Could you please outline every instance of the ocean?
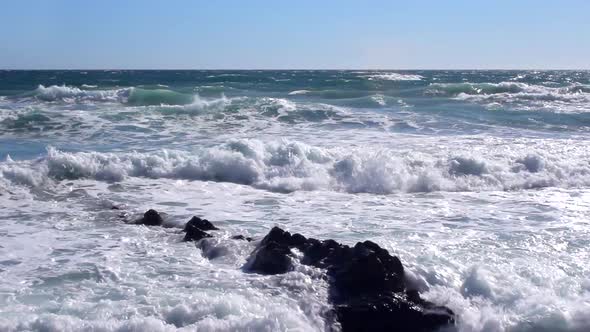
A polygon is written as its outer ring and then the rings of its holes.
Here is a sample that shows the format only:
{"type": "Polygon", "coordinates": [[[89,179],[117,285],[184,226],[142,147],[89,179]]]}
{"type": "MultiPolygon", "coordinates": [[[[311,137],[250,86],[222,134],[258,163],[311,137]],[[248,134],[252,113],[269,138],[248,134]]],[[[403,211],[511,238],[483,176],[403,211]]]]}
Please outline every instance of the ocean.
{"type": "Polygon", "coordinates": [[[286,274],[266,275],[244,272],[243,266],[257,243],[230,239],[237,233],[260,240],[274,226],[313,237],[351,244],[370,239],[401,259],[407,276],[428,301],[451,308],[456,315],[455,331],[590,331],[590,71],[135,71],[108,70],[104,71],[0,71],[0,331],[321,331],[339,328],[328,321],[328,283],[320,270],[301,264],[286,274]],[[220,228],[213,241],[222,254],[209,260],[193,242],[183,242],[182,226],[194,215],[207,218],[220,228]],[[150,227],[124,223],[139,217],[148,209],[160,211],[169,227],[150,227]]]}

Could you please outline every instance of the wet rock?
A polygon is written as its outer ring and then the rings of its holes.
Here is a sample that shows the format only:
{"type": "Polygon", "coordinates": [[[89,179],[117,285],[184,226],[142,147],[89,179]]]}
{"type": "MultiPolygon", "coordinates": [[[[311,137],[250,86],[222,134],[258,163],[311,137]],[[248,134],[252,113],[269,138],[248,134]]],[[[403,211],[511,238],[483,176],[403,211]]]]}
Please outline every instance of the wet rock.
{"type": "Polygon", "coordinates": [[[343,331],[434,331],[454,323],[454,314],[450,309],[436,305],[422,299],[417,291],[408,289],[402,263],[396,256],[390,255],[388,251],[372,241],[359,242],[353,247],[341,244],[331,239],[322,241],[297,234],[291,234],[275,226],[261,241],[256,249],[251,255],[245,268],[252,272],[267,274],[278,274],[287,272],[292,269],[292,260],[296,259],[291,250],[295,248],[304,253],[300,263],[325,269],[327,274],[330,287],[330,300],[334,306],[335,316],[340,323],[343,331]]]}
{"type": "Polygon", "coordinates": [[[251,255],[246,266],[246,270],[253,272],[264,274],[279,274],[287,272],[292,269],[292,264],[291,257],[292,255],[291,248],[296,248],[302,250],[306,245],[307,238],[299,234],[292,235],[278,227],[274,227],[261,241],[256,249],[251,255]]]}
{"type": "Polygon", "coordinates": [[[196,216],[193,216],[187,223],[185,226],[185,232],[188,226],[189,227],[195,227],[199,229],[204,231],[213,230],[217,230],[219,229],[206,219],[202,219],[196,216]]]}
{"type": "MultiPolygon", "coordinates": [[[[401,292],[405,291],[405,282],[403,266],[397,257],[391,255],[384,249],[369,241],[362,243],[357,243],[351,252],[346,255],[346,259],[332,259],[331,263],[328,267],[328,274],[332,276],[335,281],[334,285],[337,291],[339,297],[356,296],[364,294],[380,293],[385,292],[401,292]]],[[[335,252],[335,257],[342,253],[335,252]]]]}
{"type": "Polygon", "coordinates": [[[299,248],[305,245],[305,244],[307,240],[303,235],[296,233],[292,235],[290,241],[291,245],[292,245],[299,248]]]}
{"type": "Polygon", "coordinates": [[[150,226],[159,226],[163,224],[163,220],[159,213],[155,210],[151,209],[144,213],[143,217],[135,222],[136,224],[140,224],[150,226]]]}
{"type": "Polygon", "coordinates": [[[351,331],[415,331],[419,332],[436,331],[453,323],[453,313],[449,309],[442,307],[437,307],[429,303],[416,304],[406,297],[400,296],[396,294],[381,294],[369,297],[358,297],[352,298],[344,303],[335,303],[336,316],[344,332],[351,331]]]}
{"type": "Polygon", "coordinates": [[[208,238],[212,237],[211,235],[200,229],[194,225],[190,225],[187,223],[184,230],[186,233],[184,238],[183,241],[198,241],[204,238],[208,238]]]}
{"type": "Polygon", "coordinates": [[[269,233],[262,239],[261,244],[262,245],[264,245],[273,242],[280,243],[284,245],[289,245],[290,243],[291,234],[290,233],[285,231],[278,227],[273,227],[269,233]]]}
{"type": "Polygon", "coordinates": [[[183,231],[187,234],[185,234],[184,241],[198,241],[204,238],[208,238],[213,237],[208,233],[204,231],[211,230],[217,230],[219,229],[206,219],[202,219],[198,217],[194,216],[185,224],[183,231]]]}
{"type": "Polygon", "coordinates": [[[290,256],[291,255],[291,251],[288,246],[274,241],[271,241],[266,243],[261,243],[255,251],[250,257],[247,264],[247,270],[258,273],[265,274],[280,274],[285,273],[292,269],[292,264],[290,256]]]}
{"type": "Polygon", "coordinates": [[[236,236],[232,236],[231,239],[240,240],[244,240],[249,242],[253,241],[253,238],[249,237],[246,237],[242,235],[234,235],[236,236]]]}

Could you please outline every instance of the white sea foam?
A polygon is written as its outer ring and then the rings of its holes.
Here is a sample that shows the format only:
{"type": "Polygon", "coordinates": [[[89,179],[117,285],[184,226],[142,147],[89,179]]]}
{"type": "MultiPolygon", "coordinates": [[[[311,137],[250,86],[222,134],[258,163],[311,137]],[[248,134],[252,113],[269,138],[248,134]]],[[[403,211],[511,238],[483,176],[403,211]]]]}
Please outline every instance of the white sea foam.
{"type": "Polygon", "coordinates": [[[297,105],[295,102],[282,98],[276,98],[266,97],[260,99],[256,101],[254,106],[263,112],[275,109],[279,111],[279,113],[284,114],[297,110],[297,105]]]}
{"type": "Polygon", "coordinates": [[[380,94],[375,95],[371,96],[371,99],[381,106],[386,106],[387,104],[387,103],[384,96],[380,94]]]}
{"type": "MultiPolygon", "coordinates": [[[[545,269],[531,258],[531,266],[518,268],[514,271],[486,271],[487,267],[475,266],[468,269],[458,290],[450,284],[434,287],[426,293],[428,298],[436,302],[444,302],[458,315],[459,319],[457,328],[458,332],[469,332],[473,331],[492,332],[512,331],[525,332],[541,331],[580,332],[590,330],[590,307],[587,302],[590,298],[590,293],[580,291],[575,278],[571,278],[551,262],[547,262],[545,269]],[[532,275],[523,274],[523,270],[528,270],[532,275]],[[510,274],[511,278],[507,279],[505,274],[510,274]]],[[[496,264],[510,268],[501,261],[487,265],[497,268],[496,264]]]]}
{"type": "MultiPolygon", "coordinates": [[[[119,90],[88,86],[46,86],[44,91],[0,98],[0,210],[0,331],[190,331],[327,330],[327,286],[320,272],[296,264],[294,272],[270,277],[240,270],[256,243],[229,239],[239,233],[259,240],[274,225],[320,239],[332,238],[350,245],[369,238],[400,257],[412,286],[433,302],[450,307],[457,315],[457,332],[590,332],[590,274],[585,262],[589,261],[590,161],[586,114],[539,114],[511,117],[505,112],[490,112],[457,101],[487,105],[502,110],[514,105],[532,110],[555,109],[577,113],[589,107],[587,74],[565,80],[542,72],[525,84],[516,82],[431,85],[423,96],[419,86],[393,97],[391,90],[352,90],[316,85],[321,79],[287,89],[310,89],[306,95],[279,98],[286,90],[231,89],[231,83],[201,91],[202,96],[185,93],[198,83],[170,83],[171,88],[150,84],[136,89],[146,94],[129,103],[132,88],[119,90]],[[183,242],[179,227],[194,215],[206,217],[222,229],[204,246],[183,242]],[[127,225],[150,207],[164,213],[167,228],[127,225]],[[519,121],[529,121],[534,129],[521,129],[519,121]],[[454,116],[469,111],[470,120],[454,116]],[[62,148],[43,151],[45,144],[62,148]],[[544,130],[549,124],[560,131],[544,130]]],[[[339,80],[325,79],[332,84],[347,82],[381,72],[338,73],[339,80]]],[[[428,81],[461,81],[448,73],[428,74],[428,81]]],[[[300,83],[297,72],[283,74],[300,83]]]]}
{"type": "MultiPolygon", "coordinates": [[[[553,189],[524,192],[441,192],[432,194],[354,195],[331,191],[296,192],[285,195],[233,184],[179,181],[175,179],[127,177],[121,185],[82,179],[62,182],[60,188],[42,188],[54,193],[47,200],[0,195],[0,205],[7,207],[3,228],[6,233],[0,251],[4,261],[13,260],[15,265],[0,265],[5,271],[0,289],[10,295],[0,298],[6,305],[0,316],[0,331],[74,331],[82,329],[101,331],[144,330],[148,331],[197,330],[211,331],[286,330],[323,331],[324,312],[329,307],[325,282],[313,268],[297,265],[295,270],[284,275],[271,276],[243,273],[240,268],[256,243],[229,240],[229,235],[248,233],[258,239],[275,223],[284,224],[289,230],[320,238],[334,238],[345,243],[369,239],[378,243],[400,257],[411,279],[430,301],[448,306],[456,313],[459,332],[508,332],[557,331],[579,332],[588,330],[590,285],[585,268],[578,263],[587,261],[588,222],[584,216],[590,211],[589,189],[553,189]],[[126,225],[116,216],[123,211],[112,211],[100,198],[131,203],[128,208],[141,213],[149,206],[165,212],[179,225],[195,214],[205,216],[223,229],[215,233],[212,245],[230,252],[219,258],[182,241],[178,229],[126,225]]],[[[509,157],[538,174],[552,166],[550,158],[525,158],[515,151],[509,157]]],[[[477,161],[460,160],[454,166],[454,173],[485,174],[494,169],[477,161]]],[[[258,155],[257,141],[254,147],[234,147],[246,155],[258,155]]],[[[340,152],[334,149],[323,149],[337,156],[340,152]]],[[[320,156],[314,158],[332,160],[334,156],[320,156]]],[[[24,166],[25,162],[14,161],[9,164],[24,166]]],[[[245,140],[234,144],[248,145],[245,140]]]]}
{"type": "Polygon", "coordinates": [[[35,162],[9,162],[0,164],[0,173],[2,177],[18,184],[41,186],[58,180],[87,178],[103,181],[122,181],[129,177],[165,178],[227,182],[247,185],[272,191],[287,192],[302,190],[331,190],[359,193],[387,194],[397,192],[516,190],[549,187],[584,187],[590,185],[589,151],[580,151],[566,155],[553,150],[551,154],[543,151],[522,153],[505,150],[506,155],[461,155],[447,152],[433,155],[423,154],[397,153],[386,149],[357,149],[349,150],[320,148],[293,141],[266,143],[256,140],[234,140],[220,146],[198,150],[193,153],[165,150],[152,153],[69,153],[50,148],[46,157],[35,162]]]}
{"type": "Polygon", "coordinates": [[[550,99],[553,98],[564,98],[568,95],[580,97],[587,93],[590,93],[590,87],[585,85],[576,84],[563,87],[553,87],[515,82],[501,82],[499,83],[434,83],[430,85],[429,92],[434,93],[456,95],[460,94],[473,95],[513,94],[523,93],[523,96],[527,96],[550,99]]]}
{"type": "MultiPolygon", "coordinates": [[[[320,331],[328,308],[326,284],[317,271],[297,264],[295,270],[284,275],[268,276],[244,273],[239,269],[255,244],[243,241],[231,242],[225,233],[251,231],[258,240],[276,222],[285,223],[290,230],[320,238],[333,237],[348,244],[369,238],[400,257],[413,281],[429,300],[448,306],[457,314],[457,332],[526,332],[539,331],[582,332],[590,327],[589,315],[590,283],[580,262],[587,261],[586,238],[588,228],[583,216],[590,210],[588,191],[536,191],[525,193],[450,193],[384,196],[350,195],[334,192],[300,192],[287,195],[257,191],[249,187],[223,184],[131,178],[123,193],[108,192],[103,184],[77,180],[66,188],[86,188],[90,194],[84,210],[82,195],[47,201],[21,199],[6,206],[12,211],[28,211],[20,220],[11,212],[2,227],[12,235],[5,238],[0,249],[6,260],[22,260],[24,264],[6,266],[2,287],[21,290],[0,300],[11,301],[0,318],[0,331],[74,331],[82,329],[101,331],[145,330],[149,331],[198,330],[212,331],[285,330],[320,331]],[[183,244],[177,230],[125,225],[115,217],[119,212],[93,208],[97,203],[91,192],[114,199],[132,198],[138,212],[153,206],[184,222],[197,210],[222,228],[215,236],[215,245],[235,252],[225,257],[203,258],[207,253],[190,244],[183,244]],[[172,199],[187,206],[157,205],[172,199]]],[[[1,205],[11,201],[0,196],[1,205]]]]}
{"type": "Polygon", "coordinates": [[[176,112],[181,113],[188,113],[197,114],[201,112],[216,112],[223,111],[226,107],[245,99],[240,97],[227,98],[224,94],[217,98],[203,98],[198,95],[194,95],[191,103],[178,105],[170,105],[166,104],[158,105],[148,105],[148,108],[154,109],[160,111],[168,111],[172,113],[176,112]]]}
{"type": "Polygon", "coordinates": [[[19,115],[25,113],[25,111],[21,110],[17,110],[1,109],[0,107],[0,123],[4,122],[5,121],[15,120],[19,115]]]}

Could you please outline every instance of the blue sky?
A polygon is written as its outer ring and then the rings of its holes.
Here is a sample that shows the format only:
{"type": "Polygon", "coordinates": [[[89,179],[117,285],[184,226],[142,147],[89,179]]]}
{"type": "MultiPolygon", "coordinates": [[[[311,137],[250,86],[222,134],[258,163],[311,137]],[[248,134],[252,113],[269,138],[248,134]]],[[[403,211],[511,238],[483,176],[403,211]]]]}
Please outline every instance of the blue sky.
{"type": "Polygon", "coordinates": [[[590,69],[590,0],[501,0],[493,1],[435,0],[393,1],[363,0],[288,1],[235,0],[183,1],[179,0],[139,1],[2,0],[0,14],[0,68],[9,69],[53,68],[76,69],[140,68],[183,69],[272,69],[323,68],[346,69],[366,68],[389,69],[537,68],[590,69]]]}

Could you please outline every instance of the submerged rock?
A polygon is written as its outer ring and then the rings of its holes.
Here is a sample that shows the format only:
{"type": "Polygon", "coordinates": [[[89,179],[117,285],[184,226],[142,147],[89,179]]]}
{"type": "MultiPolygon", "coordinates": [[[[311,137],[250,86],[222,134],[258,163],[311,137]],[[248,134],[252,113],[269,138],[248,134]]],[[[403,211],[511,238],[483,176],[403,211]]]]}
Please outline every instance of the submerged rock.
{"type": "Polygon", "coordinates": [[[143,217],[135,222],[136,224],[140,224],[150,226],[159,226],[163,224],[163,220],[159,213],[156,210],[150,209],[146,212],[145,212],[143,217]]]}
{"type": "Polygon", "coordinates": [[[188,227],[195,227],[199,229],[204,231],[213,230],[217,230],[219,229],[206,219],[202,219],[196,216],[193,216],[187,223],[185,226],[185,232],[188,227]]]}
{"type": "Polygon", "coordinates": [[[194,226],[189,226],[191,227],[186,227],[185,230],[186,233],[184,238],[183,241],[198,241],[204,238],[209,238],[213,236],[209,234],[198,228],[194,226]]]}
{"type": "Polygon", "coordinates": [[[218,246],[214,239],[205,239],[198,242],[197,245],[198,248],[201,249],[203,256],[209,259],[215,259],[226,255],[230,252],[226,247],[222,246],[218,246]]]}
{"type": "Polygon", "coordinates": [[[395,256],[391,256],[388,251],[371,241],[359,242],[352,248],[332,240],[321,241],[298,234],[291,234],[275,226],[261,241],[249,258],[246,269],[252,272],[267,274],[278,274],[287,272],[292,269],[292,261],[295,257],[290,249],[296,248],[304,254],[301,263],[325,269],[327,274],[330,287],[330,300],[334,306],[335,314],[344,331],[432,331],[454,323],[454,314],[450,309],[436,305],[422,299],[417,291],[408,289],[404,275],[404,269],[400,260],[395,256]]]}
{"type": "Polygon", "coordinates": [[[246,237],[242,235],[234,235],[236,236],[232,236],[231,239],[240,240],[244,240],[250,242],[254,240],[250,237],[246,237]]]}

